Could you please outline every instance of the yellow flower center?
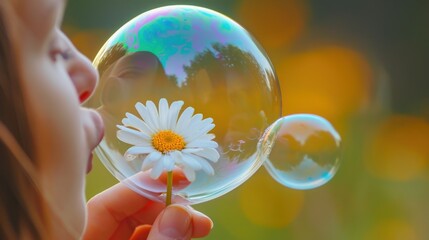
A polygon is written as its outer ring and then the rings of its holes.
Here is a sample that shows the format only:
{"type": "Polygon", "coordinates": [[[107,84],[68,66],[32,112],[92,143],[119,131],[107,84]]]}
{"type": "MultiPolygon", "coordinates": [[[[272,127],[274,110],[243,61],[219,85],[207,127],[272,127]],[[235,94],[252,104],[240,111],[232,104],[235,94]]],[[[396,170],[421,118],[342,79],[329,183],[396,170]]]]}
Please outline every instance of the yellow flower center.
{"type": "Polygon", "coordinates": [[[152,144],[154,148],[160,152],[165,153],[175,150],[181,150],[185,148],[185,142],[183,137],[177,134],[170,130],[162,130],[153,135],[152,140],[152,144]]]}

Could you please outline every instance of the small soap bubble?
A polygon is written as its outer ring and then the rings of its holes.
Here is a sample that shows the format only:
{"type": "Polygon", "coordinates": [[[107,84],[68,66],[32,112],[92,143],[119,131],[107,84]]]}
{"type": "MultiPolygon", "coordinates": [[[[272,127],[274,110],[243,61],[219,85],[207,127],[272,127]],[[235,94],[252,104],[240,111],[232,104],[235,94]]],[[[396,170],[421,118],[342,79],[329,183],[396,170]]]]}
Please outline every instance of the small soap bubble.
{"type": "Polygon", "coordinates": [[[259,144],[260,149],[267,157],[264,163],[265,167],[274,179],[285,186],[295,189],[312,189],[320,186],[332,179],[339,167],[340,163],[340,153],[341,137],[330,123],[325,119],[319,116],[310,114],[296,114],[280,118],[269,127],[264,134],[259,144]]]}

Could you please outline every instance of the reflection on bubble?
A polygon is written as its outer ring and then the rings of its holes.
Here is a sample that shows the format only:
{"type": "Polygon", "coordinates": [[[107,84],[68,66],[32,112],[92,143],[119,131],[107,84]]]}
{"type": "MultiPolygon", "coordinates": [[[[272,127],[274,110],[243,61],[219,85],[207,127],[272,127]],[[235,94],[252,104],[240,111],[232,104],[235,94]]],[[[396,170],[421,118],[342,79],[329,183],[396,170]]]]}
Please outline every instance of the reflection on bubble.
{"type": "Polygon", "coordinates": [[[220,156],[218,161],[209,163],[214,170],[213,176],[197,169],[195,178],[193,182],[180,181],[180,172],[173,175],[173,201],[191,204],[207,201],[234,189],[252,175],[262,164],[262,158],[258,157],[257,144],[266,127],[280,116],[280,93],[277,80],[272,66],[264,51],[249,33],[234,21],[223,15],[208,9],[193,6],[177,5],[154,9],[144,13],[131,20],[118,30],[104,45],[93,62],[100,74],[100,81],[94,93],[85,105],[98,110],[106,124],[105,137],[95,152],[114,176],[127,184],[136,191],[156,201],[164,201],[166,183],[161,178],[152,180],[146,171],[141,172],[144,155],[127,162],[124,152],[132,146],[117,139],[117,128],[127,112],[139,117],[135,107],[136,102],[146,103],[148,100],[156,103],[163,97],[170,103],[181,100],[184,104],[181,113],[188,107],[192,107],[196,114],[202,114],[204,119],[212,117],[215,128],[210,131],[215,135],[214,141],[219,145],[216,149],[220,156]]]}
{"type": "Polygon", "coordinates": [[[321,186],[330,180],[334,175],[339,167],[340,159],[340,145],[341,139],[339,135],[330,123],[323,118],[316,115],[306,114],[296,114],[280,118],[269,127],[261,140],[259,147],[268,157],[264,163],[265,167],[274,179],[285,186],[296,189],[309,189],[321,186]]]}

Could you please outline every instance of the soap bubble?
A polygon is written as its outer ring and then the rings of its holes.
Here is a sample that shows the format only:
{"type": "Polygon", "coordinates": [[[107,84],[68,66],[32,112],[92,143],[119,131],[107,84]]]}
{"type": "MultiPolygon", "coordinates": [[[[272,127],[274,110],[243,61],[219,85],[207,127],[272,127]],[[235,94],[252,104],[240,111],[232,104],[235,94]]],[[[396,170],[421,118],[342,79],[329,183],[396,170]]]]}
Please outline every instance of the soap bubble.
{"type": "Polygon", "coordinates": [[[312,189],[320,186],[332,179],[338,169],[340,162],[340,150],[341,138],[332,125],[325,119],[319,116],[310,114],[295,114],[280,118],[269,127],[261,139],[259,146],[264,155],[269,156],[263,164],[273,178],[285,186],[296,189],[312,189]]]}
{"type": "Polygon", "coordinates": [[[140,101],[144,106],[149,100],[157,106],[160,99],[164,98],[171,104],[176,101],[184,101],[180,114],[188,107],[195,108],[194,114],[201,113],[204,119],[212,117],[215,128],[209,132],[215,135],[214,141],[219,145],[216,149],[220,156],[218,162],[207,161],[214,170],[214,174],[199,170],[195,172],[195,180],[191,181],[181,169],[176,167],[173,171],[173,202],[193,204],[210,200],[230,191],[248,179],[262,164],[264,159],[257,150],[257,144],[265,129],[280,116],[281,106],[281,96],[277,79],[271,63],[264,51],[250,34],[234,21],[223,15],[208,9],[192,6],[178,5],[158,8],[144,13],[132,19],[111,36],[98,53],[93,63],[100,73],[100,81],[94,93],[85,105],[98,110],[105,123],[105,137],[95,152],[110,172],[118,179],[137,192],[153,200],[165,202],[166,178],[165,171],[157,178],[151,177],[147,171],[142,171],[143,157],[124,154],[132,146],[118,139],[118,125],[122,125],[127,113],[140,117],[135,106],[140,101]]]}

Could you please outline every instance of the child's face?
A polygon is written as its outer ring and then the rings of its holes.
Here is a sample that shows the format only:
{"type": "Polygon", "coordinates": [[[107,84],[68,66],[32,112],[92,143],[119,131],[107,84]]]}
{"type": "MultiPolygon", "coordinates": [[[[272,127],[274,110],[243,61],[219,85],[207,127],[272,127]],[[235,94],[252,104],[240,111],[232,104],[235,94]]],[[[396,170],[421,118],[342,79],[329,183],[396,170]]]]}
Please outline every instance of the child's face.
{"type": "Polygon", "coordinates": [[[90,160],[90,154],[102,137],[103,131],[101,118],[95,112],[82,108],[79,104],[94,90],[98,77],[89,60],[79,53],[59,29],[61,22],[65,1],[59,0],[11,0],[14,9],[13,16],[17,18],[14,22],[13,42],[17,49],[24,85],[25,100],[28,107],[30,125],[33,132],[36,153],[36,157],[41,175],[42,185],[48,193],[50,200],[54,202],[68,225],[81,232],[85,223],[84,219],[85,215],[84,180],[90,160]]]}

